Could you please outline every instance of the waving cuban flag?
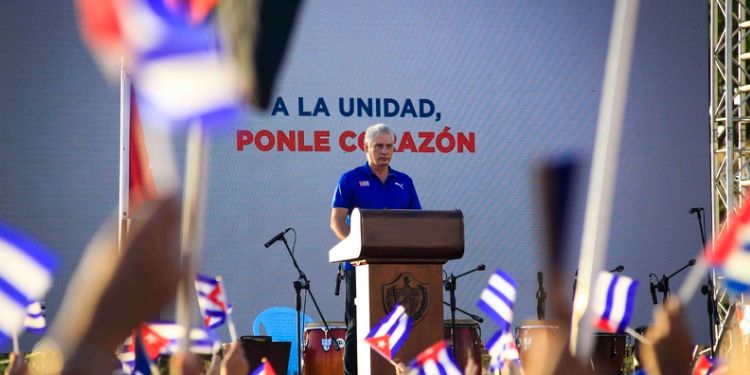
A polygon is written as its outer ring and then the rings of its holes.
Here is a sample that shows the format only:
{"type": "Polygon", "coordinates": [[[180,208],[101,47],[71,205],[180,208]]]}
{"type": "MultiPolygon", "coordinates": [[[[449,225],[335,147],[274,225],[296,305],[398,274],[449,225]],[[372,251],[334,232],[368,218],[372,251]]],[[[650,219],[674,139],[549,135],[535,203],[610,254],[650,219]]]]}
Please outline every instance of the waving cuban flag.
{"type": "Polygon", "coordinates": [[[517,285],[514,279],[508,274],[498,268],[488,281],[488,285],[481,294],[477,305],[498,323],[501,330],[509,330],[513,317],[513,309],[516,296],[517,285]]]}
{"type": "Polygon", "coordinates": [[[441,340],[418,355],[410,364],[407,374],[412,375],[462,375],[463,373],[456,364],[450,352],[447,347],[445,340],[441,340]]]}
{"type": "MultiPolygon", "coordinates": [[[[150,322],[145,325],[151,331],[168,340],[167,344],[161,348],[160,353],[164,355],[171,355],[176,353],[178,348],[178,340],[184,336],[184,328],[173,322],[150,322]]],[[[220,344],[213,332],[209,329],[195,328],[191,328],[190,333],[190,345],[188,350],[192,353],[207,355],[213,354],[220,344]]]]}
{"type": "Polygon", "coordinates": [[[274,370],[269,361],[265,358],[262,359],[262,364],[251,373],[251,375],[276,375],[275,371],[274,370]]]}
{"type": "Polygon", "coordinates": [[[376,351],[388,359],[392,359],[406,340],[410,331],[412,322],[402,305],[397,304],[392,311],[369,332],[365,339],[368,344],[376,351]]]}
{"type": "Polygon", "coordinates": [[[211,277],[199,274],[196,274],[196,278],[195,283],[199,306],[206,327],[213,329],[222,325],[226,320],[230,306],[225,296],[220,280],[215,277],[211,277]]]}
{"type": "Polygon", "coordinates": [[[44,247],[24,235],[5,226],[0,223],[0,346],[20,330],[27,315],[27,308],[29,304],[43,297],[53,282],[53,272],[57,264],[57,259],[44,247]]]}
{"type": "Polygon", "coordinates": [[[487,343],[487,350],[490,357],[490,370],[493,371],[501,369],[506,361],[515,361],[520,363],[520,355],[518,351],[512,334],[508,331],[499,330],[487,343]]]}
{"type": "Polygon", "coordinates": [[[631,319],[634,307],[634,302],[638,281],[626,276],[619,276],[609,272],[604,271],[600,273],[596,283],[595,291],[593,295],[592,306],[595,318],[594,325],[604,331],[612,333],[621,333],[625,331],[631,319]]]}

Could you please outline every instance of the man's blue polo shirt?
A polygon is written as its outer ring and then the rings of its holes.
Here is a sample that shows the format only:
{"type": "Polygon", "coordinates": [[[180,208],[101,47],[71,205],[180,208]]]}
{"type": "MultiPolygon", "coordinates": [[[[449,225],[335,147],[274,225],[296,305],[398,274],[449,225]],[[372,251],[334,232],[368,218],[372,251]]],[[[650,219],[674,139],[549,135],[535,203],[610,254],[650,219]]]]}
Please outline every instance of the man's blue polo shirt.
{"type": "MultiPolygon", "coordinates": [[[[333,197],[332,207],[337,208],[346,208],[351,212],[353,208],[372,209],[421,209],[421,205],[412,180],[408,175],[397,171],[389,167],[389,174],[384,184],[374,173],[366,162],[366,164],[344,173],[340,178],[333,197]]],[[[350,265],[346,262],[345,269],[351,269],[350,265]]]]}

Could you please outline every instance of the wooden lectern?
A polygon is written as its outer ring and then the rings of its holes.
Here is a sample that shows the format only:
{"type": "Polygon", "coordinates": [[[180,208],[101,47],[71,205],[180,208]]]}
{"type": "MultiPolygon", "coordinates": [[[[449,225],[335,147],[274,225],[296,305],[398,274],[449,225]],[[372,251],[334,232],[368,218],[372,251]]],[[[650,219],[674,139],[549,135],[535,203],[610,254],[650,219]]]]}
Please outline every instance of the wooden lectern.
{"type": "Polygon", "coordinates": [[[409,337],[396,356],[396,360],[407,363],[422,351],[443,338],[443,299],[442,266],[446,261],[463,257],[464,248],[463,215],[460,211],[387,210],[354,209],[350,216],[350,235],[329,251],[329,262],[351,261],[357,266],[356,271],[357,341],[358,374],[395,374],[394,367],[363,342],[372,326],[384,318],[397,302],[403,305],[414,322],[409,337]]]}

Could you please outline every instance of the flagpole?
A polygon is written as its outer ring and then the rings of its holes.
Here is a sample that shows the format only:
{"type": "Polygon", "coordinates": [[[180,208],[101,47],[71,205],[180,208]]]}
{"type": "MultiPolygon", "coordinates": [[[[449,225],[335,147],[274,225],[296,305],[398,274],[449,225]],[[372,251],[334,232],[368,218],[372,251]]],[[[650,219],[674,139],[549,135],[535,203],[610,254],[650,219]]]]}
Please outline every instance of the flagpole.
{"type": "Polygon", "coordinates": [[[120,79],[120,143],[119,166],[119,191],[118,250],[120,254],[123,251],[127,237],[127,232],[129,221],[129,194],[130,160],[130,104],[131,94],[130,90],[131,82],[125,68],[125,61],[123,57],[121,60],[120,79]]]}
{"type": "Polygon", "coordinates": [[[700,256],[696,260],[695,266],[690,271],[685,280],[680,288],[678,295],[681,303],[686,304],[691,300],[699,286],[703,281],[703,277],[709,268],[709,266],[704,257],[700,256]]]}
{"type": "Polygon", "coordinates": [[[602,269],[606,256],[614,191],[627,91],[638,8],[638,0],[618,0],[615,4],[599,112],[586,208],[585,218],[579,262],[579,273],[571,321],[570,351],[580,359],[589,358],[593,343],[593,328],[590,323],[588,307],[593,278],[602,269]]]}
{"type": "MultiPolygon", "coordinates": [[[[238,339],[236,330],[235,325],[233,321],[232,314],[228,305],[227,308],[227,327],[229,331],[232,342],[238,342],[238,339]]],[[[227,295],[226,290],[223,283],[223,279],[221,276],[217,276],[216,279],[218,283],[225,298],[227,305],[229,300],[227,295]]]]}
{"type": "Polygon", "coordinates": [[[189,126],[185,173],[185,188],[183,200],[181,246],[181,265],[187,272],[178,289],[177,304],[177,321],[187,334],[179,340],[178,352],[187,353],[189,346],[189,333],[191,328],[196,296],[194,283],[202,242],[202,228],[205,200],[205,189],[207,174],[208,146],[205,137],[205,130],[200,120],[196,120],[189,126]]]}

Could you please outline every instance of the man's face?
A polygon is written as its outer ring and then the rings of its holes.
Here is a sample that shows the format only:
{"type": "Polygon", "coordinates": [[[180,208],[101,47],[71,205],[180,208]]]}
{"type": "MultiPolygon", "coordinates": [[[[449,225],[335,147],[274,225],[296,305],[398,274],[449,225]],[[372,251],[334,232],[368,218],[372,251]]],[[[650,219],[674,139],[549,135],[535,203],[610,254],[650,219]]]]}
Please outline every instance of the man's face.
{"type": "Polygon", "coordinates": [[[394,147],[395,135],[384,133],[376,133],[376,134],[371,144],[365,144],[365,150],[367,154],[368,163],[378,167],[388,167],[394,152],[394,147]]]}

